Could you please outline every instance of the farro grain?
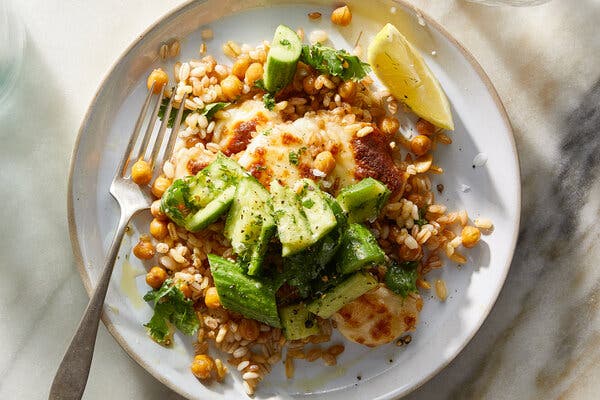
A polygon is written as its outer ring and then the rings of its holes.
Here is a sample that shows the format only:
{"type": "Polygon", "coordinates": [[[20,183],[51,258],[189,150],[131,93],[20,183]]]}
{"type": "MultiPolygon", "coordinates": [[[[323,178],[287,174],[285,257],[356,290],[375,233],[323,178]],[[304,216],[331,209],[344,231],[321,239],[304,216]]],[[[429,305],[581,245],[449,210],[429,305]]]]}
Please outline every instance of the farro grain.
{"type": "Polygon", "coordinates": [[[442,301],[445,301],[447,298],[447,290],[446,285],[444,280],[438,279],[437,279],[435,283],[435,288],[437,297],[442,301]]]}

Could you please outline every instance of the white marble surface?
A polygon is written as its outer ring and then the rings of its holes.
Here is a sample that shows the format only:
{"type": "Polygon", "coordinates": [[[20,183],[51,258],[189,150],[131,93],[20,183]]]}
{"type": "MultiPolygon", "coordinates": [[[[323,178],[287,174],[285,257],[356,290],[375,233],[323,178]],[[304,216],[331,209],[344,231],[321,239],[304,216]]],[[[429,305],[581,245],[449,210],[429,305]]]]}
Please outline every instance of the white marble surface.
{"type": "MultiPolygon", "coordinates": [[[[514,126],[521,159],[524,198],[520,242],[505,288],[482,329],[452,364],[408,398],[413,399],[596,399],[600,388],[600,245],[596,244],[600,231],[594,224],[600,213],[600,180],[597,175],[600,162],[600,27],[600,0],[556,1],[534,8],[483,7],[458,0],[412,0],[439,21],[469,49],[486,69],[505,103],[514,126]]],[[[27,23],[28,39],[23,74],[12,103],[0,107],[0,190],[5,203],[1,210],[0,272],[0,399],[46,399],[55,369],[87,300],[71,254],[66,217],[66,193],[68,164],[77,131],[85,110],[106,71],[130,42],[150,24],[181,1],[171,0],[39,1],[23,0],[14,6],[27,23]]],[[[101,325],[89,382],[84,399],[181,399],[132,362],[101,325]]]]}

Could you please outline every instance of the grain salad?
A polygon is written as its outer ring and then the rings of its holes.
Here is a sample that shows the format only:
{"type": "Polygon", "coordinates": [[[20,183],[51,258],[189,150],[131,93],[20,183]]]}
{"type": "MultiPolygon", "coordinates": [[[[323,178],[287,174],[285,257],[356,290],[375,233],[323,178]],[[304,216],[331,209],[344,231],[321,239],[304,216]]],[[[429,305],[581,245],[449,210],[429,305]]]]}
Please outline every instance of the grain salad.
{"type": "MultiPolygon", "coordinates": [[[[400,98],[375,84],[370,66],[349,52],[327,46],[327,32],[315,30],[306,34],[311,44],[302,44],[303,31],[279,26],[272,40],[253,46],[229,41],[220,49],[231,61],[219,64],[202,43],[199,58],[175,62],[173,72],[157,68],[148,76],[148,88],[166,94],[159,117],[171,119],[180,107],[185,113],[172,154],[162,166],[161,174],[153,180],[151,167],[141,160],[132,167],[132,179],[141,186],[148,185],[155,199],[150,210],[153,217],[146,235],[141,235],[132,252],[147,265],[146,281],[150,288],[144,299],[154,307],[154,316],[145,326],[151,338],[163,346],[171,346],[176,329],[194,338],[194,355],[190,360],[190,372],[203,381],[223,381],[231,371],[240,375],[247,394],[253,396],[261,380],[274,368],[282,368],[290,380],[297,364],[318,362],[328,366],[336,365],[348,342],[331,341],[334,328],[349,341],[372,347],[388,344],[409,345],[424,304],[420,292],[434,291],[439,301],[447,301],[449,289],[443,280],[428,281],[428,273],[448,262],[466,264],[466,250],[477,245],[493,228],[492,221],[481,217],[472,222],[466,210],[450,210],[436,198],[444,189],[442,185],[432,186],[432,176],[445,173],[433,155],[452,143],[451,134],[423,118],[414,117],[414,125],[401,125],[398,116],[411,113],[400,98]],[[164,115],[169,98],[175,106],[171,115],[164,115]]],[[[335,25],[345,26],[351,23],[351,10],[343,5],[329,16],[335,25]]],[[[158,54],[163,59],[179,55],[179,42],[163,43],[158,54]]],[[[212,30],[202,30],[203,41],[213,38],[212,30]]],[[[310,13],[306,20],[320,20],[321,13],[310,13]]]]}

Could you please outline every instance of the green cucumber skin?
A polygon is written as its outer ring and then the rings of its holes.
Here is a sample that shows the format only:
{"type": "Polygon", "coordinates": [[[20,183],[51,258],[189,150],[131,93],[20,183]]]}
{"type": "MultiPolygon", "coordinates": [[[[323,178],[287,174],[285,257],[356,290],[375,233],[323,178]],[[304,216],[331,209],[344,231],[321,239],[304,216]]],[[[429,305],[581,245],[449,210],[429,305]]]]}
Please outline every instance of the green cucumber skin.
{"type": "Polygon", "coordinates": [[[362,225],[354,223],[350,224],[343,237],[338,256],[337,270],[342,274],[348,274],[372,265],[381,264],[385,263],[385,254],[378,244],[376,239],[370,231],[362,225]]]}
{"type": "Polygon", "coordinates": [[[303,189],[300,194],[300,198],[304,213],[306,215],[312,234],[312,239],[315,244],[317,242],[335,228],[337,224],[336,217],[326,197],[325,192],[321,191],[315,183],[309,179],[303,179],[299,182],[303,185],[303,189]]]}
{"type": "Polygon", "coordinates": [[[344,306],[377,286],[378,282],[372,275],[362,272],[358,272],[343,281],[328,291],[321,297],[308,304],[306,309],[324,319],[330,318],[336,312],[344,306]]]}
{"type": "Polygon", "coordinates": [[[287,257],[299,252],[313,244],[312,235],[308,222],[303,210],[299,197],[292,189],[283,186],[276,181],[271,182],[271,191],[273,198],[273,204],[274,212],[277,223],[277,230],[280,241],[282,244],[282,256],[287,257]]]}
{"type": "Polygon", "coordinates": [[[378,217],[381,210],[386,203],[391,193],[383,183],[372,178],[366,178],[355,184],[342,189],[338,195],[337,199],[344,211],[348,213],[348,218],[350,223],[357,222],[371,221],[378,217]]]}
{"type": "Polygon", "coordinates": [[[245,274],[243,268],[235,263],[213,254],[209,254],[208,258],[211,270],[219,298],[221,303],[225,308],[243,315],[248,318],[256,320],[277,328],[281,327],[275,296],[276,291],[271,281],[265,278],[252,277],[245,274]]]}
{"type": "Polygon", "coordinates": [[[281,90],[292,81],[296,71],[296,66],[301,54],[302,47],[300,39],[296,33],[290,28],[284,25],[279,25],[275,32],[273,41],[268,55],[263,78],[264,85],[267,91],[271,93],[275,93],[281,90]],[[284,41],[288,42],[285,44],[281,43],[284,41]]]}
{"type": "Polygon", "coordinates": [[[319,334],[320,330],[316,320],[315,315],[309,312],[305,304],[301,303],[293,305],[280,308],[279,311],[280,318],[284,334],[287,340],[296,340],[319,334]]]}
{"type": "Polygon", "coordinates": [[[185,219],[185,228],[191,232],[197,232],[206,228],[213,223],[223,214],[228,210],[233,200],[235,192],[235,186],[230,186],[209,203],[205,207],[194,214],[185,219]]]}

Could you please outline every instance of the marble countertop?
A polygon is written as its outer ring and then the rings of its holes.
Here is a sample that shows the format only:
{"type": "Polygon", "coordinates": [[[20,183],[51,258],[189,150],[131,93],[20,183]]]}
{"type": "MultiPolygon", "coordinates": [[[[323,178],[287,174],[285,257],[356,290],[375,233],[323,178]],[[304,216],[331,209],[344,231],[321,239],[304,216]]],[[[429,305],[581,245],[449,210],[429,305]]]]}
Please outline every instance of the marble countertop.
{"type": "MultiPolygon", "coordinates": [[[[448,367],[407,398],[412,399],[596,399],[600,390],[600,229],[594,225],[600,214],[600,62],[599,0],[555,1],[534,8],[485,7],[460,0],[411,0],[441,23],[473,53],[493,80],[513,122],[520,157],[523,183],[522,227],[514,261],[500,298],[478,334],[448,367]]],[[[160,16],[181,2],[176,0],[34,1],[15,2],[15,9],[25,20],[28,34],[24,68],[12,103],[0,107],[0,189],[6,205],[0,209],[3,239],[0,244],[0,355],[0,399],[47,399],[52,376],[88,300],[71,255],[66,213],[67,169],[77,130],[92,96],[109,67],[135,37],[160,16]]],[[[131,360],[101,325],[85,399],[180,399],[131,360]]]]}

